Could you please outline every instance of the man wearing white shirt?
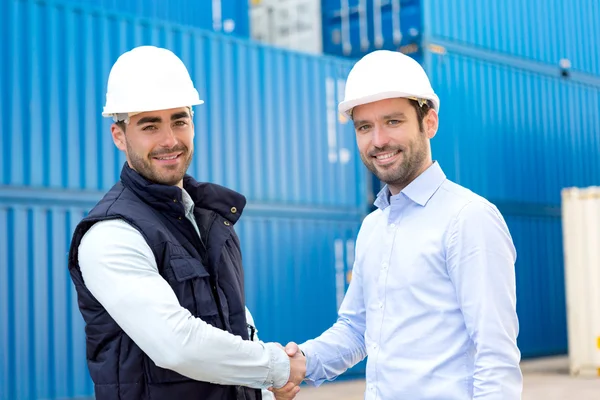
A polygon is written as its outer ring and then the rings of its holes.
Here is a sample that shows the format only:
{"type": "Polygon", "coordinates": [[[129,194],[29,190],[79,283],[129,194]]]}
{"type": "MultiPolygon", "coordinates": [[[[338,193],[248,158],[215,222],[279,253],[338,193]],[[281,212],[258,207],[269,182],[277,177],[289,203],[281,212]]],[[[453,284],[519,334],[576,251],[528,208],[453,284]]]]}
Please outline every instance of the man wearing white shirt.
{"type": "Polygon", "coordinates": [[[233,228],[243,211],[246,201],[241,194],[217,185],[198,182],[185,173],[192,159],[194,130],[191,107],[202,104],[182,61],[170,51],[150,46],[142,46],[125,53],[118,59],[111,70],[103,116],[113,118],[115,122],[111,127],[113,142],[127,157],[119,181],[76,227],[69,255],[69,268],[78,296],[78,303],[86,325],[87,360],[97,400],[173,399],[178,400],[261,400],[261,389],[281,387],[289,381],[299,383],[304,376],[305,363],[301,354],[290,359],[278,344],[252,341],[247,328],[243,273],[239,241],[233,228]]]}
{"type": "MultiPolygon", "coordinates": [[[[358,60],[348,76],[344,101],[339,104],[339,111],[353,121],[361,161],[385,184],[374,202],[377,209],[365,218],[357,238],[352,280],[339,311],[338,321],[319,337],[298,346],[293,342],[285,346],[289,356],[305,353],[307,360],[307,382],[317,386],[336,377],[367,357],[365,400],[517,400],[521,398],[522,376],[519,365],[520,353],[517,346],[518,322],[516,311],[515,264],[516,252],[506,223],[497,208],[484,198],[447,179],[441,165],[432,159],[430,141],[437,133],[440,102],[421,66],[413,59],[399,52],[375,51],[358,60]]],[[[275,391],[277,399],[293,398],[297,388],[291,383],[275,391]]]]}

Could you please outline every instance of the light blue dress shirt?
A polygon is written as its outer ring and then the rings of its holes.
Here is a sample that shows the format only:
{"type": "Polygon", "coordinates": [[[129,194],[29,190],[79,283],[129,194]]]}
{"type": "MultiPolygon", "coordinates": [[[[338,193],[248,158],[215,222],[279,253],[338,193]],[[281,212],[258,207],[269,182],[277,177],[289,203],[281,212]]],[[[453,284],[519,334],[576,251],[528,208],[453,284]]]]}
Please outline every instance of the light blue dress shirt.
{"type": "Polygon", "coordinates": [[[448,180],[436,161],[429,168],[397,195],[391,197],[387,186],[380,192],[375,203],[378,208],[365,218],[357,238],[352,280],[340,309],[337,322],[319,337],[300,346],[307,356],[307,381],[315,385],[334,378],[367,356],[365,399],[372,400],[515,400],[521,398],[522,376],[519,364],[520,352],[516,344],[519,326],[516,311],[515,270],[516,251],[504,219],[494,205],[465,188],[448,180]]]}

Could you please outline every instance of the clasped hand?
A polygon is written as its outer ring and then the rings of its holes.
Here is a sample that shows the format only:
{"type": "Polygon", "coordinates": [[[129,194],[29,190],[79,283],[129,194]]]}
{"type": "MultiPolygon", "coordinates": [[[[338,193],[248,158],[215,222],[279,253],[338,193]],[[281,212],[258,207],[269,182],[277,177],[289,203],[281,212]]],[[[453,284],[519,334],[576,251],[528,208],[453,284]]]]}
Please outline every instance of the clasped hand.
{"type": "Polygon", "coordinates": [[[290,374],[288,383],[281,388],[277,389],[273,388],[268,389],[273,392],[277,400],[290,400],[295,398],[295,397],[300,390],[299,384],[304,380],[306,373],[306,359],[295,342],[289,342],[284,349],[290,358],[290,374]]]}

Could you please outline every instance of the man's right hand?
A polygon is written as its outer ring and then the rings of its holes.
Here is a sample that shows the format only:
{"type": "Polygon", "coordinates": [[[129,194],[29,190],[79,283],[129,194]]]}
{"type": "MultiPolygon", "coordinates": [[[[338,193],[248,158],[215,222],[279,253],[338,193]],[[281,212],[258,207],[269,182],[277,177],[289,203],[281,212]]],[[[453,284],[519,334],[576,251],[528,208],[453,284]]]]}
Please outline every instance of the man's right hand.
{"type": "Polygon", "coordinates": [[[286,345],[285,350],[290,358],[290,375],[289,382],[299,385],[304,379],[306,375],[306,358],[300,350],[297,344],[293,342],[291,342],[286,345]]]}
{"type": "Polygon", "coordinates": [[[279,389],[270,388],[269,390],[273,392],[277,400],[285,400],[294,399],[300,389],[299,385],[304,380],[306,373],[306,358],[302,353],[296,343],[290,341],[285,348],[286,353],[290,358],[290,374],[289,381],[286,385],[279,389]]]}

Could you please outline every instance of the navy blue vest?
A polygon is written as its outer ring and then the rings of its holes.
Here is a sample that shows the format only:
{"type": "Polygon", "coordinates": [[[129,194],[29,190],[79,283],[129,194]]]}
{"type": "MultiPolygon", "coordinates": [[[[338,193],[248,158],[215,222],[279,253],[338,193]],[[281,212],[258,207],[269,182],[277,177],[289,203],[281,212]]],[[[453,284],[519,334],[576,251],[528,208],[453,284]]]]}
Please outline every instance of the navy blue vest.
{"type": "Polygon", "coordinates": [[[180,188],[149,182],[125,164],[121,173],[121,179],[76,227],[69,252],[69,270],[78,295],[78,305],[85,322],[88,367],[95,387],[97,400],[138,400],[142,399],[163,400],[261,400],[260,390],[194,381],[171,370],[160,368],[127,336],[85,286],[78,264],[78,247],[82,238],[95,222],[118,218],[127,221],[143,235],[154,254],[160,273],[173,289],[180,303],[194,315],[212,325],[249,340],[245,316],[244,282],[239,241],[233,229],[246,203],[245,198],[240,194],[215,184],[199,183],[186,174],[183,186],[195,202],[194,214],[203,239],[200,240],[192,224],[186,217],[180,188]]]}

